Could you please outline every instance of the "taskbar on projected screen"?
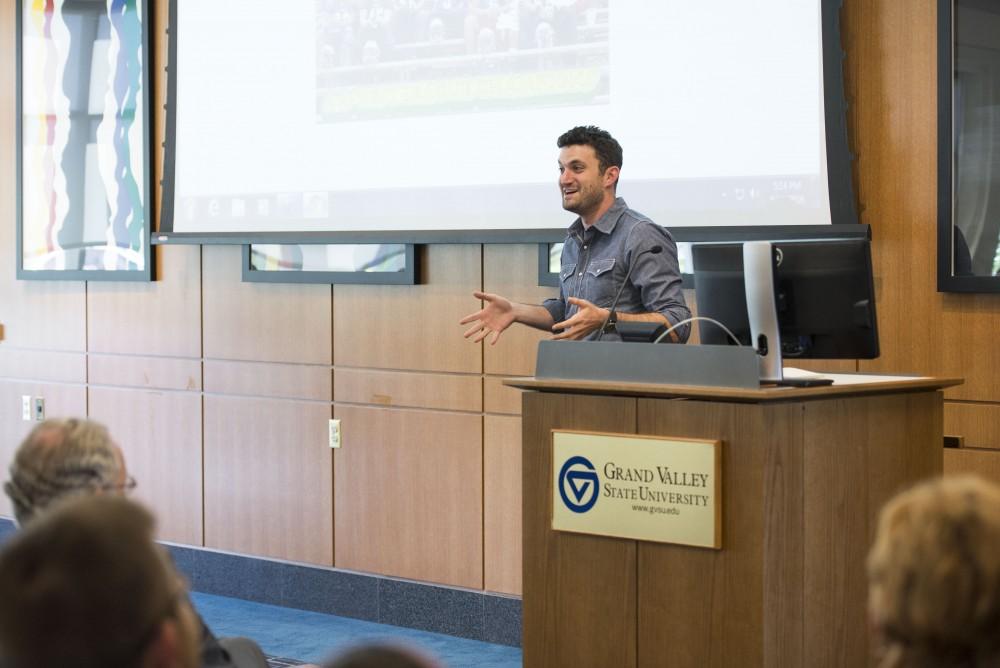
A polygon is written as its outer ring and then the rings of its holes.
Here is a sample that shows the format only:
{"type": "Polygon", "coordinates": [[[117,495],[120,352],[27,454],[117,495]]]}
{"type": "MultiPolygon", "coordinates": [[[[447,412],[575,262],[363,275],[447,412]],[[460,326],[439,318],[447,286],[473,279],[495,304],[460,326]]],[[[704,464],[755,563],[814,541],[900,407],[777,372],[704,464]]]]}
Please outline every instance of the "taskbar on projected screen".
{"type": "MultiPolygon", "coordinates": [[[[308,231],[398,229],[404,220],[408,230],[454,228],[447,219],[477,225],[476,221],[495,219],[497,224],[484,225],[490,229],[552,227],[560,209],[557,183],[547,184],[535,184],[371,190],[347,192],[318,191],[221,194],[179,198],[174,210],[174,232],[286,231],[291,227],[308,231]]],[[[827,206],[826,184],[818,175],[781,175],[760,177],[622,181],[618,192],[632,207],[652,217],[667,216],[669,220],[657,221],[669,226],[709,226],[821,224],[817,218],[827,206]]]]}

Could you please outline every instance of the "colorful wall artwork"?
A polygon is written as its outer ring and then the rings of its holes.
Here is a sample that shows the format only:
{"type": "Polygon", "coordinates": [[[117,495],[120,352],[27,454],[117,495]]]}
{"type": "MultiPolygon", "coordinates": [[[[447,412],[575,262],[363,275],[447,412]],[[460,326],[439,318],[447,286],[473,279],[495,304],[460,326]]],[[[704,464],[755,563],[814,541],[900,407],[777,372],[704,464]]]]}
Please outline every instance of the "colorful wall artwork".
{"type": "Polygon", "coordinates": [[[19,109],[18,178],[19,278],[146,280],[151,279],[149,156],[147,12],[144,0],[20,0],[18,84],[19,109]]]}

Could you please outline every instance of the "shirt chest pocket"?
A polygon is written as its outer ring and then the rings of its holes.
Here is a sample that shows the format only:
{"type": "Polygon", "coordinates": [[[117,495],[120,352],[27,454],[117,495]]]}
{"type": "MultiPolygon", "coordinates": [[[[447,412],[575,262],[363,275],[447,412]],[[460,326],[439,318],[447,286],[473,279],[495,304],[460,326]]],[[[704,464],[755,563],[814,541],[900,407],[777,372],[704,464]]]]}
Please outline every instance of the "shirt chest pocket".
{"type": "Polygon", "coordinates": [[[615,258],[593,259],[589,264],[586,271],[590,276],[597,277],[610,281],[612,277],[611,273],[614,268],[615,262],[615,258]]]}
{"type": "Polygon", "coordinates": [[[595,258],[588,262],[585,268],[581,269],[578,263],[571,266],[564,266],[561,276],[568,295],[581,298],[601,307],[608,307],[613,299],[616,288],[614,274],[616,258],[595,258]]]}
{"type": "Polygon", "coordinates": [[[584,297],[597,306],[606,308],[610,306],[617,288],[615,281],[615,270],[616,258],[606,258],[594,259],[587,265],[585,281],[584,297]]]}
{"type": "MultiPolygon", "coordinates": [[[[606,258],[591,261],[586,268],[587,275],[595,278],[600,277],[605,280],[610,280],[612,271],[615,264],[615,258],[606,258]]],[[[575,275],[577,263],[562,266],[560,274],[560,280],[564,282],[575,275]]]]}
{"type": "Polygon", "coordinates": [[[566,265],[562,266],[560,272],[560,280],[564,282],[575,274],[576,270],[576,263],[566,265]]]}

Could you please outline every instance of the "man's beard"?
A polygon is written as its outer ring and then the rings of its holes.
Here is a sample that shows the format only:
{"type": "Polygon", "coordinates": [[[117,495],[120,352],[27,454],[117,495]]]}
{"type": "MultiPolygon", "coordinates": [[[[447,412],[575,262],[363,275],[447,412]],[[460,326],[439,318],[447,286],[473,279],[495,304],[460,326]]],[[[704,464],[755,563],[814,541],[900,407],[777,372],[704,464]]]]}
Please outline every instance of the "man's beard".
{"type": "Polygon", "coordinates": [[[599,189],[593,188],[581,188],[575,193],[576,197],[575,201],[569,202],[563,197],[562,200],[562,205],[565,210],[581,215],[595,209],[601,202],[603,198],[603,194],[599,189]]]}

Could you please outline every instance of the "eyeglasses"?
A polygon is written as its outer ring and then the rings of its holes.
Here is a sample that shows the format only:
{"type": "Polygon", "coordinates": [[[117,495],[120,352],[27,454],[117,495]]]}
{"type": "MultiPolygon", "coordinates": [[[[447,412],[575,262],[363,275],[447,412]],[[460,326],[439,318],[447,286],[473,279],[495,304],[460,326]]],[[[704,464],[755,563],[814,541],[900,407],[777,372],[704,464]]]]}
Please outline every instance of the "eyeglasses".
{"type": "Polygon", "coordinates": [[[135,478],[129,475],[122,484],[109,484],[101,487],[101,491],[115,492],[119,492],[126,495],[134,490],[137,486],[137,482],[135,478]]]}

